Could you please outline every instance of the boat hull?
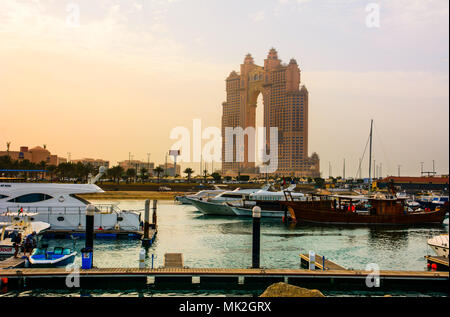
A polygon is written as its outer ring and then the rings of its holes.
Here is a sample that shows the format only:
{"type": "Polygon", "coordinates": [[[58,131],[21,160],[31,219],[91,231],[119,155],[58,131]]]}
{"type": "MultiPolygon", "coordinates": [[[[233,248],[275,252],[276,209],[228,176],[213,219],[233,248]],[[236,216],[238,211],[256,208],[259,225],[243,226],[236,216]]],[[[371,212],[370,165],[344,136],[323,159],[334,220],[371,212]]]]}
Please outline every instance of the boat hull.
{"type": "Polygon", "coordinates": [[[434,224],[441,224],[445,217],[446,212],[442,211],[420,212],[411,212],[387,215],[376,215],[364,214],[347,211],[338,211],[323,207],[323,204],[318,204],[321,202],[295,202],[290,201],[286,202],[279,202],[288,207],[291,218],[295,221],[331,224],[354,224],[361,225],[369,224],[392,225],[434,224]]]}
{"type": "Polygon", "coordinates": [[[436,236],[428,240],[428,244],[438,256],[442,256],[443,257],[448,258],[449,254],[449,241],[448,234],[437,236],[436,236]]]}
{"type": "Polygon", "coordinates": [[[0,256],[10,256],[14,254],[15,252],[15,250],[13,246],[11,245],[0,245],[0,256]]]}
{"type": "Polygon", "coordinates": [[[206,215],[227,216],[236,216],[236,215],[230,206],[229,206],[224,203],[215,203],[203,201],[187,198],[191,201],[192,205],[198,209],[201,212],[206,215]]]}
{"type": "Polygon", "coordinates": [[[76,253],[74,253],[69,256],[62,258],[64,259],[54,261],[40,260],[34,261],[30,258],[30,266],[33,268],[44,268],[59,267],[66,266],[73,263],[75,259],[76,253]]]}
{"type": "MultiPolygon", "coordinates": [[[[285,212],[283,211],[263,210],[262,208],[261,213],[261,217],[266,218],[281,218],[284,216],[285,212]]],[[[230,207],[234,212],[237,216],[250,217],[252,217],[252,209],[237,207],[230,207]]]]}
{"type": "Polygon", "coordinates": [[[181,204],[185,204],[190,205],[192,204],[188,199],[186,196],[178,196],[174,199],[177,201],[181,203],[181,204]]]}

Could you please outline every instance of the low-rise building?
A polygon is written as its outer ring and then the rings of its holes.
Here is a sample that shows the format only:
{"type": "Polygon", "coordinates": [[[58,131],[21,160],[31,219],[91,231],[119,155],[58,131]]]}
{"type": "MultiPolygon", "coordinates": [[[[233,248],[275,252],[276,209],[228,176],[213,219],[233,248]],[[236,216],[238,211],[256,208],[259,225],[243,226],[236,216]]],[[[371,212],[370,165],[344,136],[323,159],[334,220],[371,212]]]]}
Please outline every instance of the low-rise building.
{"type": "Polygon", "coordinates": [[[37,146],[30,149],[26,146],[21,146],[19,151],[9,151],[11,150],[4,151],[0,151],[0,156],[9,156],[13,160],[27,160],[33,163],[40,164],[38,163],[44,162],[48,165],[58,165],[63,158],[58,158],[58,156],[51,154],[49,150],[48,151],[45,145],[43,146],[45,147],[37,146]]]}
{"type": "Polygon", "coordinates": [[[139,175],[142,168],[144,168],[148,170],[149,175],[153,175],[153,170],[155,166],[156,165],[152,162],[145,162],[138,160],[127,160],[119,162],[118,161],[118,165],[122,167],[125,171],[132,168],[136,170],[138,175],[139,175]]]}
{"type": "Polygon", "coordinates": [[[94,168],[100,168],[98,167],[104,166],[105,168],[109,168],[109,161],[104,160],[100,159],[84,158],[82,159],[72,160],[72,163],[76,163],[75,164],[79,162],[85,165],[91,164],[94,168]]]}

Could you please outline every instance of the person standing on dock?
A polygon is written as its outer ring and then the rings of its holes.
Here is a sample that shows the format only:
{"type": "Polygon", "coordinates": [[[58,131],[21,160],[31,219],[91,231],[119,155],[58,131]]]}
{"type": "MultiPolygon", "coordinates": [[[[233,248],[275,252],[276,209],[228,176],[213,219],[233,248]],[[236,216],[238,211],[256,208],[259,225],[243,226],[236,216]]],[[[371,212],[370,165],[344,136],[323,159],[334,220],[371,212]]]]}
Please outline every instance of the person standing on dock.
{"type": "Polygon", "coordinates": [[[24,254],[25,256],[28,251],[31,256],[32,251],[36,246],[36,233],[34,230],[32,233],[28,235],[25,239],[25,243],[24,254]]]}
{"type": "Polygon", "coordinates": [[[16,232],[12,238],[13,246],[15,250],[14,257],[15,258],[19,257],[18,256],[20,246],[22,242],[22,236],[21,232],[18,232],[17,234],[16,232]]]}

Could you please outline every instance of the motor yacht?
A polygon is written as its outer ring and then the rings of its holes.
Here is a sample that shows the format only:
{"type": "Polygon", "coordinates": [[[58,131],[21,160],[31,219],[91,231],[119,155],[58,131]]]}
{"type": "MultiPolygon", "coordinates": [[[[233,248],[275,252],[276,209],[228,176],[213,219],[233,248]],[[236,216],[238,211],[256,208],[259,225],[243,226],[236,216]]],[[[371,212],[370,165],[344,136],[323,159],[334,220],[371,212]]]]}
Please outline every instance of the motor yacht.
{"type": "MultiPolygon", "coordinates": [[[[0,221],[6,221],[8,213],[21,211],[37,213],[34,220],[45,222],[50,224],[52,230],[85,230],[86,207],[91,203],[77,195],[92,193],[100,193],[105,192],[95,184],[95,180],[105,171],[101,171],[98,175],[93,178],[88,184],[38,183],[0,183],[0,221]]],[[[94,204],[96,211],[94,218],[94,229],[106,230],[110,229],[139,230],[141,220],[140,212],[120,210],[116,204],[94,204]]]]}

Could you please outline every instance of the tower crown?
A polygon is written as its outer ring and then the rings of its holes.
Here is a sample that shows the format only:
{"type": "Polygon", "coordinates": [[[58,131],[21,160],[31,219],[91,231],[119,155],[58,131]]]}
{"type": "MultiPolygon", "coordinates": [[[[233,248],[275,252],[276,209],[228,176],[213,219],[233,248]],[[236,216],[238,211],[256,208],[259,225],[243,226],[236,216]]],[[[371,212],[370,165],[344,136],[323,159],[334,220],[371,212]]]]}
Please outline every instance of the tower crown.
{"type": "Polygon", "coordinates": [[[250,53],[248,53],[245,58],[244,60],[244,64],[254,64],[254,60],[250,53]]]}
{"type": "Polygon", "coordinates": [[[278,59],[278,54],[275,48],[271,48],[268,55],[268,59],[278,59]]]}

